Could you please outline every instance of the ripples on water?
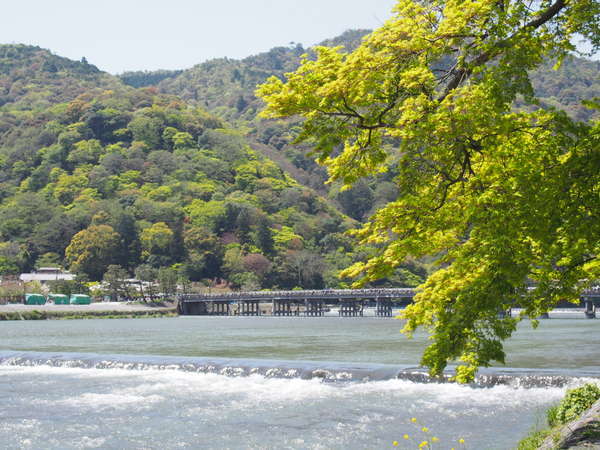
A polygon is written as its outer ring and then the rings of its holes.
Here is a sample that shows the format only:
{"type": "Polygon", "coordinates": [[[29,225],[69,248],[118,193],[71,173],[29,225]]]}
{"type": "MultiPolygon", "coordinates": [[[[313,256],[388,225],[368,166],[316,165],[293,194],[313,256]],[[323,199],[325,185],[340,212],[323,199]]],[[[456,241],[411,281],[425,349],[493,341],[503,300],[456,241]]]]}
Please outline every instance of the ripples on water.
{"type": "MultiPolygon", "coordinates": [[[[417,344],[403,346],[396,321],[263,320],[199,320],[87,321],[1,324],[0,332],[0,448],[62,449],[81,448],[251,448],[370,449],[389,448],[406,433],[421,441],[420,425],[427,425],[440,440],[439,448],[454,447],[462,436],[470,449],[509,449],[538,422],[542,423],[545,409],[561,398],[566,388],[584,381],[581,377],[597,375],[597,355],[589,353],[597,346],[579,347],[580,341],[588,344],[598,338],[596,324],[548,323],[549,332],[517,337],[512,345],[514,360],[531,369],[488,369],[473,386],[426,382],[425,374],[413,366],[419,352],[417,344]],[[108,355],[109,351],[123,353],[135,346],[149,354],[136,356],[108,355]],[[316,356],[351,362],[301,361],[316,356]],[[420,420],[419,427],[410,422],[413,416],[420,420]],[[203,356],[175,357],[178,353],[203,356]]],[[[404,448],[418,448],[414,442],[404,448]]]]}

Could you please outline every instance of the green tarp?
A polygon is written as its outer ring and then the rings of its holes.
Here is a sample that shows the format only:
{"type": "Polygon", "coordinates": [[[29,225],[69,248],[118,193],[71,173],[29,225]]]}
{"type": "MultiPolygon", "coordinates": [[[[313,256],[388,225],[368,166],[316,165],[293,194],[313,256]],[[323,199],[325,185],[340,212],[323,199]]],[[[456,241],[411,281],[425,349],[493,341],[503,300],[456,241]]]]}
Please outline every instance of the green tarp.
{"type": "Polygon", "coordinates": [[[30,305],[43,305],[46,303],[46,299],[43,295],[39,294],[25,294],[25,304],[30,305]]]}
{"type": "Polygon", "coordinates": [[[74,304],[78,305],[89,304],[91,303],[91,298],[87,295],[79,294],[75,294],[71,296],[70,300],[70,304],[74,304]]]}
{"type": "Polygon", "coordinates": [[[49,294],[48,299],[52,301],[57,305],[62,304],[69,304],[69,298],[67,295],[61,294],[49,294]]]}

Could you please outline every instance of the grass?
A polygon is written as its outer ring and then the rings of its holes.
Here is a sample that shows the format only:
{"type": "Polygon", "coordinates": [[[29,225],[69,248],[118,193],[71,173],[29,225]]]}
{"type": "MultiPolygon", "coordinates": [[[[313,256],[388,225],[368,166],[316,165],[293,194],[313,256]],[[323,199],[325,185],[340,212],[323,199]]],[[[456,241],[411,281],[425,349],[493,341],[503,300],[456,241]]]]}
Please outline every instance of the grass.
{"type": "Polygon", "coordinates": [[[548,436],[552,435],[552,431],[549,429],[542,430],[534,430],[526,437],[518,443],[517,450],[537,450],[548,436]]]}
{"type": "Polygon", "coordinates": [[[36,310],[28,311],[0,312],[0,321],[17,320],[56,320],[79,319],[112,319],[135,318],[147,318],[170,317],[174,317],[178,315],[175,308],[170,308],[159,311],[87,311],[83,312],[69,311],[40,311],[36,310]]]}

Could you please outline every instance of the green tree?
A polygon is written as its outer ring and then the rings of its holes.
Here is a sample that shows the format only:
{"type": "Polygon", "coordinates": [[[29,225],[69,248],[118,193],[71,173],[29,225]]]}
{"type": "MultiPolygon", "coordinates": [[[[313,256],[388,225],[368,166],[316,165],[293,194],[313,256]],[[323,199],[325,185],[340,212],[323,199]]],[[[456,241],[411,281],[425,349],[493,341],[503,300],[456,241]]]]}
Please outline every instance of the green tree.
{"type": "Polygon", "coordinates": [[[271,224],[269,220],[266,216],[260,216],[257,225],[254,239],[255,243],[261,250],[264,254],[269,255],[273,254],[275,244],[273,239],[273,235],[271,231],[271,224]]]}
{"type": "Polygon", "coordinates": [[[518,97],[531,106],[537,104],[527,73],[549,58],[563,59],[572,50],[577,34],[585,38],[594,52],[600,48],[600,2],[596,0],[560,0],[529,3],[521,0],[427,1],[398,0],[393,17],[349,54],[340,48],[316,48],[316,61],[305,57],[301,67],[284,81],[273,77],[256,92],[267,102],[266,117],[304,116],[301,140],[313,140],[318,160],[327,166],[332,180],[340,180],[348,187],[364,176],[386,171],[393,162],[397,167],[398,198],[375,214],[357,234],[363,244],[378,244],[377,255],[346,270],[345,276],[361,277],[361,283],[389,275],[409,257],[433,256],[442,267],[429,277],[405,314],[407,334],[424,325],[432,335],[432,340],[421,361],[439,376],[449,361],[458,359],[457,380],[472,380],[478,367],[505,360],[502,342],[514,332],[518,319],[499,317],[498,312],[512,306],[517,298],[527,316],[535,317],[553,307],[562,298],[576,299],[584,286],[600,276],[600,214],[598,191],[600,184],[600,123],[576,123],[560,110],[517,110],[512,107],[518,97]],[[529,281],[535,281],[535,290],[526,289],[529,281]]]}
{"type": "Polygon", "coordinates": [[[154,149],[160,149],[162,139],[162,122],[160,119],[148,117],[143,115],[138,115],[128,124],[128,128],[131,132],[135,140],[143,142],[148,145],[149,148],[154,149]]]}
{"type": "Polygon", "coordinates": [[[35,265],[36,269],[43,267],[51,267],[60,268],[61,264],[61,259],[59,255],[55,253],[51,252],[47,252],[42,255],[36,259],[35,265]]]}
{"type": "Polygon", "coordinates": [[[143,230],[141,233],[140,239],[143,251],[142,252],[142,256],[146,258],[153,254],[160,255],[166,255],[173,240],[174,233],[165,222],[158,222],[143,230]]]}
{"type": "Polygon", "coordinates": [[[75,234],[69,245],[65,251],[65,258],[71,270],[78,273],[82,273],[86,275],[92,280],[96,281],[100,280],[109,265],[114,262],[115,256],[118,252],[120,244],[119,235],[115,232],[113,228],[107,225],[93,225],[75,234]]]}
{"type": "Polygon", "coordinates": [[[223,249],[222,244],[218,237],[202,228],[190,226],[185,229],[183,235],[185,258],[183,265],[181,269],[185,276],[196,282],[203,278],[214,278],[221,275],[221,268],[223,253],[223,249]]]}
{"type": "Polygon", "coordinates": [[[294,251],[294,250],[288,251],[280,258],[276,268],[279,283],[282,287],[289,288],[299,287],[305,289],[320,289],[324,288],[324,284],[323,275],[326,271],[327,267],[325,262],[321,256],[311,251],[305,250],[294,251]]]}
{"type": "Polygon", "coordinates": [[[23,266],[25,265],[26,257],[27,256],[21,246],[15,242],[0,242],[0,275],[18,274],[23,266]]]}
{"type": "Polygon", "coordinates": [[[337,194],[337,198],[346,214],[360,222],[370,210],[373,204],[374,197],[373,192],[365,180],[359,180],[349,189],[343,190],[337,194]]]}

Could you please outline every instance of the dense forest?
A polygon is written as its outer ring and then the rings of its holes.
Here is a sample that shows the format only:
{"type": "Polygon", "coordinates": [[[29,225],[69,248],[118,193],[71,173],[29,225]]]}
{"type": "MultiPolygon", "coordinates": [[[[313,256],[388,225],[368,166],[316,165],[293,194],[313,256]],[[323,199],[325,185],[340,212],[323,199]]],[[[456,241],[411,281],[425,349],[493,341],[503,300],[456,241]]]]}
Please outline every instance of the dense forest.
{"type": "MultiPolygon", "coordinates": [[[[374,249],[356,247],[346,232],[397,195],[394,170],[356,184],[343,192],[338,184],[324,185],[328,173],[313,161],[308,147],[293,144],[300,128],[297,119],[269,121],[256,118],[263,104],[254,96],[255,86],[273,75],[280,77],[297,68],[303,55],[312,52],[298,43],[239,60],[225,58],[209,61],[184,71],[128,72],[117,77],[101,71],[85,59],[73,61],[36,47],[23,45],[0,45],[0,274],[15,273],[46,265],[62,265],[91,280],[100,280],[109,265],[120,265],[129,275],[141,277],[155,269],[169,267],[186,279],[208,283],[223,279],[230,288],[317,288],[346,286],[349,280],[338,280],[337,273],[355,261],[366,258],[374,249]]],[[[530,75],[541,104],[516,107],[562,107],[579,120],[590,120],[590,113],[579,100],[600,96],[599,63],[573,58],[554,71],[550,63],[530,75]]],[[[384,280],[382,285],[415,286],[427,275],[422,264],[408,263],[384,280]]],[[[367,30],[352,30],[322,44],[355,48],[367,30]]]]}
{"type": "MultiPolygon", "coordinates": [[[[33,46],[2,46],[2,104],[0,114],[0,273],[16,273],[47,265],[62,265],[92,280],[101,280],[109,265],[118,265],[141,277],[150,270],[169,267],[191,281],[225,279],[231,288],[317,288],[341,286],[336,273],[357,258],[365,257],[369,249],[356,249],[344,232],[354,226],[353,220],[338,211],[330,202],[295,181],[276,164],[254,150],[242,133],[197,105],[190,105],[175,96],[159,93],[155,87],[136,89],[84,62],[69,61],[33,46]]],[[[403,269],[387,282],[415,285],[425,273],[415,266],[415,275],[403,269]]]]}

